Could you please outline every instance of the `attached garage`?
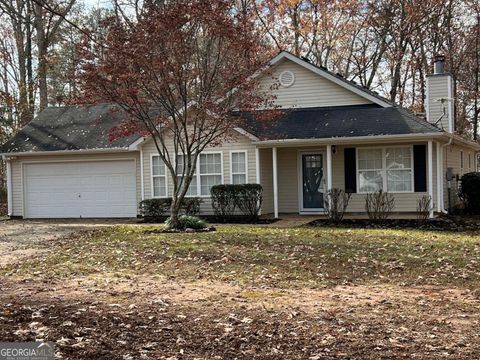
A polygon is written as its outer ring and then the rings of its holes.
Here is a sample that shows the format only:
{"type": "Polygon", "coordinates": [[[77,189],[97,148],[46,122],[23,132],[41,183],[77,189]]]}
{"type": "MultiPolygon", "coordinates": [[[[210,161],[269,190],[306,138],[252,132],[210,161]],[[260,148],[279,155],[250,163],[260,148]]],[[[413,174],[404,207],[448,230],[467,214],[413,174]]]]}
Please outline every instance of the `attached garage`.
{"type": "Polygon", "coordinates": [[[136,198],[136,173],[134,160],[120,160],[116,161],[85,161],[38,163],[23,163],[24,205],[24,218],[116,218],[135,217],[137,213],[136,198]]]}

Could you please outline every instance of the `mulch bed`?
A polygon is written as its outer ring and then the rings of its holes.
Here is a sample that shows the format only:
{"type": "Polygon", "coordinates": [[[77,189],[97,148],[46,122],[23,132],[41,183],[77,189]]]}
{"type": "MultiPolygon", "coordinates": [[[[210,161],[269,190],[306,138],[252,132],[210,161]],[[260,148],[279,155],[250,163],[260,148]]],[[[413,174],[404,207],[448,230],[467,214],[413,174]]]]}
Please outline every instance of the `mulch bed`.
{"type": "Polygon", "coordinates": [[[340,223],[336,224],[327,219],[321,219],[315,220],[307,224],[308,226],[330,227],[353,228],[389,229],[415,229],[426,230],[449,231],[476,231],[480,230],[480,218],[476,217],[457,217],[443,216],[433,219],[429,219],[424,222],[413,219],[390,219],[380,222],[376,222],[366,219],[345,219],[340,223]]]}
{"type": "MultiPolygon", "coordinates": [[[[198,217],[210,223],[219,224],[250,224],[254,225],[256,224],[260,225],[265,224],[271,224],[276,222],[281,219],[265,218],[260,218],[253,222],[250,217],[242,216],[234,216],[227,218],[211,215],[200,215],[198,217]]],[[[140,218],[139,221],[141,223],[150,223],[155,224],[164,223],[167,217],[160,218],[140,218]]]]}

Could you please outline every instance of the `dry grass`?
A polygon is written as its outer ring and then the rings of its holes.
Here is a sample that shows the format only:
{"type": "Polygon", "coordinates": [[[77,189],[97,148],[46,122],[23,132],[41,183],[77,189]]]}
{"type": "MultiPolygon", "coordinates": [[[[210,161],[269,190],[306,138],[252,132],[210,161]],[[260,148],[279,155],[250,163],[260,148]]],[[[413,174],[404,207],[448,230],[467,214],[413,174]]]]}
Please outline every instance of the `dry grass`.
{"type": "Polygon", "coordinates": [[[36,273],[50,278],[84,275],[106,272],[127,276],[141,274],[162,275],[170,279],[189,280],[207,279],[231,282],[247,285],[265,285],[279,287],[317,287],[348,284],[446,285],[471,288],[477,286],[480,279],[480,239],[479,233],[462,233],[428,232],[405,230],[384,230],[297,228],[283,229],[264,227],[221,227],[217,233],[176,234],[152,233],[150,228],[127,226],[119,226],[97,231],[84,233],[59,242],[49,254],[41,258],[28,260],[21,265],[3,269],[3,273],[22,275],[36,273]]]}
{"type": "Polygon", "coordinates": [[[5,341],[25,341],[43,339],[55,342],[58,356],[65,359],[404,359],[474,359],[480,352],[480,294],[477,289],[480,273],[480,238],[478,233],[441,233],[399,230],[362,230],[307,228],[280,228],[239,226],[222,227],[215,233],[181,234],[152,233],[153,227],[118,226],[105,229],[78,233],[54,242],[52,248],[40,256],[0,269],[0,337],[5,341]]]}

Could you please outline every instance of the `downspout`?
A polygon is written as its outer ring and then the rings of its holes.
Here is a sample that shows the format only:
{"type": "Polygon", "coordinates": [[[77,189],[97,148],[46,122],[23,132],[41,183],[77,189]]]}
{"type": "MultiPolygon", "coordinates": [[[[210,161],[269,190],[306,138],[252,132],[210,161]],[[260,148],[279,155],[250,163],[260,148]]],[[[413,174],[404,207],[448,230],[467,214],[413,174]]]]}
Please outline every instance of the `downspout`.
{"type": "Polygon", "coordinates": [[[444,203],[444,191],[443,182],[445,177],[444,176],[444,168],[443,170],[444,159],[443,157],[444,151],[448,146],[452,145],[453,141],[453,137],[450,137],[448,142],[445,144],[441,146],[441,168],[442,186],[442,191],[441,189],[442,194],[441,211],[443,214],[447,214],[449,213],[445,210],[444,203]]]}

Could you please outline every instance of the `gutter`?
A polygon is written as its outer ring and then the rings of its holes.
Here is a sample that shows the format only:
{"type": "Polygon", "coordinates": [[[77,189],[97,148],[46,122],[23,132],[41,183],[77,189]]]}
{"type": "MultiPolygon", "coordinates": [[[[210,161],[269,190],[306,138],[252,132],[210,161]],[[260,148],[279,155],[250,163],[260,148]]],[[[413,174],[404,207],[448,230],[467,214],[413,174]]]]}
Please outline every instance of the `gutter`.
{"type": "Polygon", "coordinates": [[[130,152],[136,151],[136,150],[128,148],[118,148],[96,149],[69,150],[45,151],[18,152],[0,153],[3,157],[28,156],[54,155],[75,154],[86,154],[107,153],[130,152]]]}
{"type": "Polygon", "coordinates": [[[448,214],[448,210],[447,212],[445,208],[444,197],[445,199],[444,193],[443,180],[444,172],[445,172],[443,168],[444,161],[443,157],[444,151],[448,146],[452,145],[454,136],[455,135],[451,134],[449,141],[441,146],[442,161],[441,165],[442,173],[442,186],[441,190],[442,196],[441,208],[440,211],[444,214],[448,214]]]}
{"type": "Polygon", "coordinates": [[[342,137],[319,139],[292,139],[270,140],[257,141],[254,143],[261,147],[263,146],[268,147],[269,145],[282,146],[302,145],[343,144],[350,144],[353,142],[370,142],[379,140],[388,142],[392,140],[407,141],[414,139],[419,140],[423,139],[440,138],[444,137],[446,133],[440,132],[433,133],[414,134],[384,135],[380,135],[349,137],[342,137]]]}

